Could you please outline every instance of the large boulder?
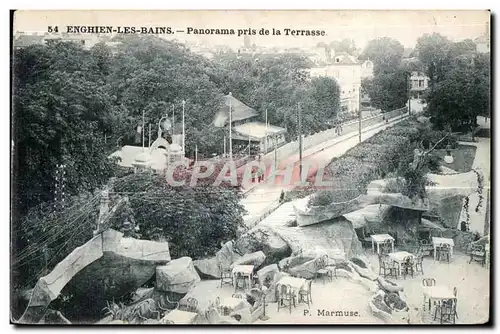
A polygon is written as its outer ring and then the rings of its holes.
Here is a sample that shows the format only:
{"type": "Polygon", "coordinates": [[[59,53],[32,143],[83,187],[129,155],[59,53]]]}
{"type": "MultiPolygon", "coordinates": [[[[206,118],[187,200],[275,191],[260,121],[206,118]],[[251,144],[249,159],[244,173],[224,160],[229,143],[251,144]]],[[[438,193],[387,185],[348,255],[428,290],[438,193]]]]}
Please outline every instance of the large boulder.
{"type": "Polygon", "coordinates": [[[232,267],[236,266],[237,265],[252,265],[256,268],[260,267],[264,262],[266,258],[266,255],[261,251],[257,251],[257,252],[246,254],[241,257],[234,262],[233,261],[232,267]]]}
{"type": "Polygon", "coordinates": [[[222,248],[216,253],[216,257],[217,259],[219,264],[224,268],[229,268],[233,262],[237,261],[241,256],[235,252],[234,247],[234,245],[232,241],[228,241],[222,245],[222,248]]]}
{"type": "Polygon", "coordinates": [[[403,286],[400,285],[393,282],[389,281],[385,279],[381,276],[380,275],[377,279],[377,281],[382,289],[386,292],[390,293],[394,293],[398,292],[403,291],[403,286]]]}
{"type": "Polygon", "coordinates": [[[285,240],[292,250],[292,254],[299,254],[309,252],[316,254],[327,254],[331,259],[340,260],[344,260],[360,254],[362,250],[361,244],[351,223],[344,218],[341,217],[333,220],[305,227],[273,227],[273,229],[281,238],[285,240]]]}
{"type": "Polygon", "coordinates": [[[379,276],[375,273],[369,268],[363,268],[355,263],[353,262],[350,263],[350,264],[352,268],[354,268],[357,273],[362,277],[366,278],[372,281],[376,280],[378,277],[379,276]]]}
{"type": "Polygon", "coordinates": [[[258,225],[244,234],[236,241],[234,246],[241,254],[245,254],[259,251],[263,251],[267,258],[269,263],[274,263],[285,257],[289,256],[291,254],[291,250],[288,244],[277,234],[269,226],[258,225]]]}
{"type": "Polygon", "coordinates": [[[290,268],[300,265],[309,261],[315,259],[315,256],[301,254],[301,255],[296,256],[292,256],[284,259],[279,262],[279,268],[284,271],[286,271],[290,268]]]}
{"type": "Polygon", "coordinates": [[[301,277],[301,278],[310,279],[314,278],[317,268],[315,259],[309,261],[299,265],[290,268],[288,271],[292,276],[301,277]]]}
{"type": "Polygon", "coordinates": [[[180,293],[186,293],[192,289],[201,280],[193,265],[192,259],[189,257],[183,257],[171,261],[166,266],[158,266],[156,269],[156,289],[162,291],[180,293]]]}
{"type": "Polygon", "coordinates": [[[211,257],[213,258],[196,260],[193,261],[193,265],[196,270],[201,278],[204,279],[215,279],[220,278],[221,274],[219,268],[219,263],[217,258],[215,257],[211,257]]]}
{"type": "Polygon", "coordinates": [[[267,282],[272,282],[275,276],[275,275],[279,273],[279,269],[277,264],[272,264],[265,267],[264,267],[257,272],[257,276],[259,281],[261,285],[263,285],[267,282]]]}

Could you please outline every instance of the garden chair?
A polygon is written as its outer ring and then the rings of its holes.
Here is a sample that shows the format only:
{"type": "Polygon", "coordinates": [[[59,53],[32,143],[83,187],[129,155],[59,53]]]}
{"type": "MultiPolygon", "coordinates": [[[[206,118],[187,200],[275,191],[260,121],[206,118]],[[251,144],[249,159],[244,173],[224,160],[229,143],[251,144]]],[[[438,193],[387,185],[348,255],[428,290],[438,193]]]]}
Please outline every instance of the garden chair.
{"type": "Polygon", "coordinates": [[[323,285],[325,282],[325,277],[328,277],[332,282],[332,275],[331,270],[327,269],[328,263],[328,255],[324,255],[320,256],[315,262],[315,268],[316,270],[315,275],[315,279],[322,277],[323,281],[323,285]]]}
{"type": "Polygon", "coordinates": [[[392,245],[391,241],[387,240],[381,244],[380,247],[380,251],[382,255],[386,255],[392,252],[392,245]]]}
{"type": "Polygon", "coordinates": [[[220,279],[220,287],[223,288],[221,287],[225,284],[229,285],[233,285],[233,278],[232,274],[231,269],[227,268],[225,268],[220,264],[219,263],[220,279]]]}
{"type": "Polygon", "coordinates": [[[292,305],[292,303],[295,308],[296,306],[296,295],[294,291],[291,287],[290,285],[279,285],[278,289],[279,293],[278,304],[278,311],[279,313],[279,309],[284,307],[288,307],[291,314],[292,305]]]}
{"type": "Polygon", "coordinates": [[[481,245],[472,245],[471,248],[472,248],[471,251],[469,264],[473,261],[480,262],[483,267],[486,261],[486,253],[484,247],[481,245]]]}
{"type": "Polygon", "coordinates": [[[173,308],[175,309],[179,307],[179,303],[177,302],[175,302],[169,299],[168,294],[164,293],[165,294],[161,294],[158,302],[157,303],[158,306],[160,310],[164,312],[164,314],[168,313],[173,308]],[[174,306],[171,308],[167,307],[165,304],[165,299],[167,303],[174,306]]]}
{"type": "MultiPolygon", "coordinates": [[[[422,280],[422,284],[424,287],[428,287],[435,286],[436,284],[436,280],[433,278],[425,278],[423,279],[422,280]]],[[[426,301],[425,294],[424,297],[424,302],[423,309],[425,312],[426,307],[425,307],[427,303],[426,301]]],[[[430,299],[428,305],[430,311],[431,306],[430,299]]]]}
{"type": "Polygon", "coordinates": [[[198,302],[195,298],[191,297],[190,297],[188,298],[187,298],[185,303],[179,303],[179,305],[178,309],[183,311],[192,312],[197,312],[198,308],[198,302]]]}
{"type": "Polygon", "coordinates": [[[415,273],[421,273],[422,275],[424,274],[423,267],[423,254],[419,252],[418,251],[415,257],[415,273]]]}
{"type": "Polygon", "coordinates": [[[450,262],[451,250],[451,246],[448,244],[443,244],[445,243],[441,244],[436,248],[437,254],[437,258],[440,262],[441,261],[445,258],[448,263],[450,262]]]}
{"type": "Polygon", "coordinates": [[[412,256],[407,256],[407,257],[403,259],[402,266],[402,271],[404,279],[406,279],[406,276],[411,275],[412,279],[414,276],[415,267],[415,263],[412,256]]]}
{"type": "Polygon", "coordinates": [[[379,256],[379,275],[383,275],[384,279],[385,278],[389,276],[393,277],[397,279],[398,278],[399,270],[399,264],[391,260],[387,257],[381,256],[379,256]]]}
{"type": "Polygon", "coordinates": [[[434,320],[439,319],[441,324],[443,324],[443,322],[449,322],[453,324],[455,324],[455,319],[457,315],[456,308],[457,303],[457,299],[455,298],[453,299],[449,299],[441,301],[436,307],[434,316],[434,320]],[[439,313],[439,318],[438,316],[439,313]]]}
{"type": "Polygon", "coordinates": [[[310,309],[310,304],[312,304],[312,280],[307,280],[305,285],[306,287],[304,288],[303,286],[299,291],[299,302],[303,302],[307,304],[310,309]]]}
{"type": "Polygon", "coordinates": [[[426,278],[422,279],[422,285],[425,287],[435,286],[436,284],[436,280],[433,278],[426,278]]]}
{"type": "Polygon", "coordinates": [[[243,299],[245,299],[242,294],[238,293],[236,293],[232,295],[232,298],[243,299]]]}
{"type": "Polygon", "coordinates": [[[234,282],[235,292],[237,292],[237,290],[241,290],[245,291],[248,287],[248,285],[247,281],[242,273],[238,272],[237,272],[235,276],[234,282]]]}
{"type": "Polygon", "coordinates": [[[420,246],[419,248],[423,256],[426,255],[431,255],[431,251],[432,253],[434,249],[432,244],[427,240],[425,239],[421,239],[420,241],[419,239],[420,246]]]}

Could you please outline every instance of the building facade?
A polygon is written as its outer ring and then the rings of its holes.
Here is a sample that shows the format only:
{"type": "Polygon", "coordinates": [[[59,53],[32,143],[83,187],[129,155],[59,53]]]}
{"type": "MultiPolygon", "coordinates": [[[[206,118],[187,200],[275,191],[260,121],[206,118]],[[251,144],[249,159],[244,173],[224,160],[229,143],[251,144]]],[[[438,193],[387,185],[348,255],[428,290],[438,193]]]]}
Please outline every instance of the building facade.
{"type": "Polygon", "coordinates": [[[420,72],[414,71],[411,73],[410,82],[410,93],[412,98],[416,99],[420,99],[425,91],[427,90],[429,82],[429,78],[422,73],[420,72]]]}
{"type": "Polygon", "coordinates": [[[324,76],[332,78],[336,80],[340,88],[341,110],[345,113],[357,113],[359,109],[360,103],[362,71],[362,64],[359,63],[356,58],[350,55],[342,53],[332,57],[332,61],[327,65],[322,67],[313,68],[309,70],[311,78],[324,76]]]}

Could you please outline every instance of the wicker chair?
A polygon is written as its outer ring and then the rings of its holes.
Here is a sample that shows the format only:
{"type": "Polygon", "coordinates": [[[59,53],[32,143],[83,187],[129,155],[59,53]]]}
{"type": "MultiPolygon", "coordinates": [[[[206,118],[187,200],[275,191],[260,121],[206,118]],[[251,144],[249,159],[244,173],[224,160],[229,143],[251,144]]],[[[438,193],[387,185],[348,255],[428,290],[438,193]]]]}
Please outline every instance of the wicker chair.
{"type": "MultiPolygon", "coordinates": [[[[422,284],[424,287],[428,287],[435,286],[436,284],[436,280],[433,278],[425,278],[423,279],[422,280],[422,284]]],[[[426,309],[426,306],[427,302],[424,294],[424,298],[423,311],[427,310],[426,309]]],[[[428,305],[429,311],[431,308],[431,300],[428,301],[428,305]]]]}
{"type": "Polygon", "coordinates": [[[402,266],[402,271],[404,279],[406,279],[406,276],[411,275],[412,279],[414,276],[415,267],[415,263],[412,256],[407,256],[407,257],[403,259],[402,266]]]}
{"type": "Polygon", "coordinates": [[[419,241],[420,246],[419,248],[422,255],[422,256],[431,255],[434,249],[432,244],[427,240],[426,239],[422,239],[420,240],[419,241]]]}
{"type": "Polygon", "coordinates": [[[220,287],[223,288],[221,287],[225,284],[229,285],[233,285],[233,278],[231,269],[227,268],[225,268],[221,265],[219,263],[220,279],[220,287]]]}
{"type": "Polygon", "coordinates": [[[380,251],[382,255],[386,255],[392,252],[392,242],[389,240],[387,240],[381,244],[380,247],[380,251]]]}
{"type": "Polygon", "coordinates": [[[437,254],[437,258],[440,262],[441,261],[445,258],[448,263],[450,262],[451,254],[451,246],[448,244],[443,244],[445,243],[441,244],[436,248],[437,254]]]}
{"type": "Polygon", "coordinates": [[[191,297],[190,297],[186,299],[185,303],[179,303],[178,309],[183,311],[192,312],[197,312],[198,310],[198,302],[195,298],[191,297]]]}
{"type": "Polygon", "coordinates": [[[305,286],[306,284],[306,288],[305,289],[303,288],[299,290],[299,302],[303,302],[307,304],[310,309],[310,304],[312,304],[312,280],[307,280],[305,286]]]}
{"type": "Polygon", "coordinates": [[[328,263],[328,255],[323,255],[316,260],[315,265],[316,266],[315,279],[322,277],[323,281],[323,285],[325,282],[325,277],[328,277],[332,282],[332,274],[331,270],[327,269],[328,263]]]}
{"type": "Polygon", "coordinates": [[[279,285],[278,289],[279,293],[278,300],[278,313],[280,308],[288,307],[291,314],[292,305],[292,303],[295,308],[296,304],[296,295],[290,285],[279,285]]]}
{"type": "Polygon", "coordinates": [[[472,245],[471,248],[470,260],[469,263],[472,263],[470,262],[475,261],[481,263],[482,266],[484,266],[486,261],[486,253],[484,247],[481,245],[472,245]]]}
{"type": "Polygon", "coordinates": [[[234,283],[235,293],[237,290],[241,290],[245,291],[248,287],[248,283],[243,274],[239,272],[237,272],[235,276],[234,283]]]}
{"type": "Polygon", "coordinates": [[[389,277],[387,276],[393,277],[397,279],[399,274],[399,264],[393,261],[386,257],[382,256],[379,255],[379,275],[383,275],[384,278],[389,277]]]}
{"type": "Polygon", "coordinates": [[[434,315],[434,320],[439,319],[441,324],[443,324],[443,322],[449,322],[453,324],[455,324],[455,318],[457,318],[456,305],[457,307],[457,299],[455,298],[453,299],[449,299],[441,301],[436,307],[434,315]]]}

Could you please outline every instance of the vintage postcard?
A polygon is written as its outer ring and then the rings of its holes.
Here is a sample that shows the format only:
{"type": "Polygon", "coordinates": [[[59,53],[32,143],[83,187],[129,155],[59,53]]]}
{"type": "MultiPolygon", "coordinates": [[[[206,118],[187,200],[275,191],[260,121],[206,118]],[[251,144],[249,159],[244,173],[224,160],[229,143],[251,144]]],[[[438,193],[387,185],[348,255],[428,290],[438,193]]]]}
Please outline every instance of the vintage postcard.
{"type": "Polygon", "coordinates": [[[162,325],[247,324],[487,324],[490,320],[490,127],[490,12],[476,10],[346,11],[323,10],[305,11],[111,11],[19,11],[13,12],[12,61],[12,131],[11,320],[12,324],[153,324],[162,325]]]}

